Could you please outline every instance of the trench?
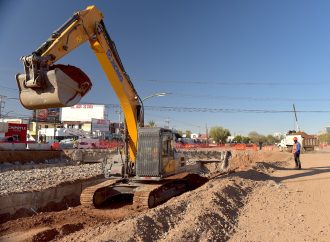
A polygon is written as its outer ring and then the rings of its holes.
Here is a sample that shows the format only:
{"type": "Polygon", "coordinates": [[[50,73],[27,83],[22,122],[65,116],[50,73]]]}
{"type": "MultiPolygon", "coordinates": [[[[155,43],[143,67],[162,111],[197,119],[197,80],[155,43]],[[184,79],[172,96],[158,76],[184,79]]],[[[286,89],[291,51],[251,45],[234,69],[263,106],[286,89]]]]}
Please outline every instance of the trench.
{"type": "Polygon", "coordinates": [[[100,176],[84,180],[79,180],[74,182],[66,183],[61,184],[55,187],[46,189],[41,191],[33,191],[17,193],[8,194],[0,196],[1,203],[0,204],[0,224],[11,220],[24,217],[28,217],[41,212],[59,211],[68,209],[70,207],[74,207],[80,205],[80,195],[82,191],[85,187],[93,185],[104,181],[104,178],[100,178],[100,176]]]}

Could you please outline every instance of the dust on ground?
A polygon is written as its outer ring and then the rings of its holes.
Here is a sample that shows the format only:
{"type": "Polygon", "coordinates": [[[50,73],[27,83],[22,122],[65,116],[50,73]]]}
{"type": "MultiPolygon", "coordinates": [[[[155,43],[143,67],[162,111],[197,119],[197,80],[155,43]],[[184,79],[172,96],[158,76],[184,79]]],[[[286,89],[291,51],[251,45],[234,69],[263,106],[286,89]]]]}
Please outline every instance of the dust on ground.
{"type": "Polygon", "coordinates": [[[277,167],[275,172],[269,177],[260,177],[263,181],[264,185],[253,191],[249,197],[246,204],[240,213],[240,217],[235,229],[236,233],[231,237],[230,241],[329,241],[330,235],[330,186],[328,186],[330,179],[330,150],[322,150],[321,152],[301,154],[302,170],[295,170],[293,160],[285,167],[277,167]]]}
{"type": "Polygon", "coordinates": [[[174,198],[163,204],[153,209],[138,211],[128,204],[118,209],[93,210],[80,207],[71,208],[65,211],[40,213],[28,218],[13,220],[0,225],[0,240],[9,241],[21,240],[30,241],[47,241],[51,240],[66,241],[100,241],[104,240],[125,241],[132,239],[139,241],[169,241],[187,240],[191,241],[208,240],[217,240],[222,241],[230,239],[235,232],[240,218],[240,214],[249,199],[251,193],[263,185],[275,170],[284,166],[290,158],[290,154],[275,152],[248,152],[234,153],[229,172],[230,174],[216,176],[199,188],[174,198]]]}

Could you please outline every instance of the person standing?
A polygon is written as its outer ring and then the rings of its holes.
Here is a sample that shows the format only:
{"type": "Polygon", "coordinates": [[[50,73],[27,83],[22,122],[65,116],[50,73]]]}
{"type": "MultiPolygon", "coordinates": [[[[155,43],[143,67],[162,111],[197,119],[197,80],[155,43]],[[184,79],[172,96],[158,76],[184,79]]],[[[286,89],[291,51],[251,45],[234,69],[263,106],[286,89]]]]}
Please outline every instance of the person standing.
{"type": "Polygon", "coordinates": [[[301,169],[300,154],[301,149],[301,145],[298,141],[297,137],[295,137],[293,138],[294,142],[292,152],[294,156],[295,163],[295,167],[298,169],[301,169]]]}

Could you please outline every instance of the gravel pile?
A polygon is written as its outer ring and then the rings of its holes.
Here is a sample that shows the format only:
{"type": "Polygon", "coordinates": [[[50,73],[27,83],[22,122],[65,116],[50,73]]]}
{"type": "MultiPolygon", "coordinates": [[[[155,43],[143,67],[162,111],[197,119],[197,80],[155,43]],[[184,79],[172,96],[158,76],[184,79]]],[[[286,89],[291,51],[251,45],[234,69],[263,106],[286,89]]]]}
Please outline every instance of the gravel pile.
{"type": "Polygon", "coordinates": [[[103,174],[101,167],[101,163],[95,163],[93,164],[85,164],[77,166],[66,166],[39,168],[35,169],[23,170],[12,170],[8,171],[0,172],[0,196],[12,193],[16,193],[30,191],[38,191],[57,186],[62,183],[71,182],[78,180],[88,179],[103,174]]]}

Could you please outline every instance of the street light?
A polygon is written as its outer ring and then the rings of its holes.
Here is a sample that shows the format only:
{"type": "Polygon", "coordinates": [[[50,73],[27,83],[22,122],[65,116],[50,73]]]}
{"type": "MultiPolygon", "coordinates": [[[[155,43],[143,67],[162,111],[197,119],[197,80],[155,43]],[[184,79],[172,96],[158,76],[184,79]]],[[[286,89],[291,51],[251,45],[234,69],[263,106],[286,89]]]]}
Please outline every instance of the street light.
{"type": "Polygon", "coordinates": [[[155,93],[143,98],[144,99],[140,99],[142,108],[142,115],[139,117],[141,117],[140,120],[140,126],[143,126],[144,124],[144,105],[143,103],[144,101],[153,97],[160,97],[168,95],[172,94],[171,93],[163,92],[157,92],[159,93],[155,93]]]}
{"type": "Polygon", "coordinates": [[[160,97],[168,95],[172,94],[171,93],[163,92],[157,92],[159,93],[155,93],[148,96],[142,99],[142,103],[143,102],[148,99],[154,97],[160,97]]]}

